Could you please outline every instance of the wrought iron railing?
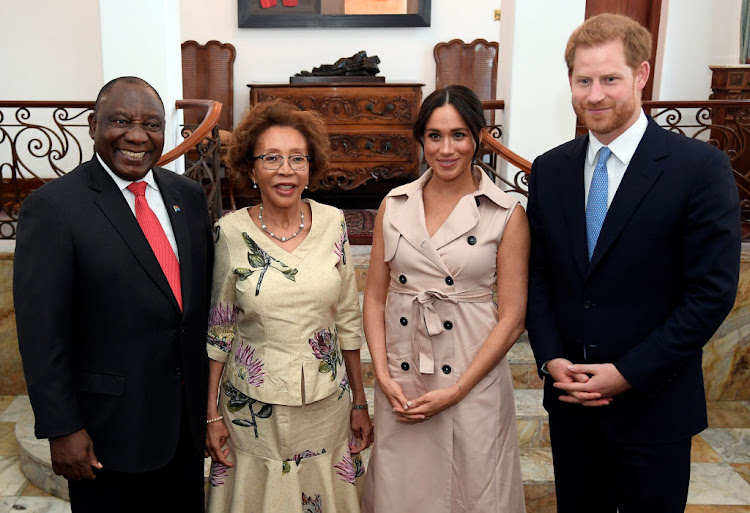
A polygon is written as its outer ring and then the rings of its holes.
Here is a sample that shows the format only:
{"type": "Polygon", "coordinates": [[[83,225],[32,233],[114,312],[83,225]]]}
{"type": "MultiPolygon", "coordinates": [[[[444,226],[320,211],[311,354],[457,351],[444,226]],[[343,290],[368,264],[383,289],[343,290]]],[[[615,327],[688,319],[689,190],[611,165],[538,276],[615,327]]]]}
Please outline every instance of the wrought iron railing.
{"type": "MultiPolygon", "coordinates": [[[[644,110],[658,123],[666,129],[712,144],[727,154],[732,164],[740,198],[743,240],[750,240],[750,149],[750,100],[709,100],[705,101],[643,101],[644,110]]],[[[505,147],[497,137],[485,137],[483,145],[518,169],[510,179],[496,171],[496,166],[484,166],[490,172],[509,190],[516,193],[527,195],[528,183],[528,175],[532,163],[505,147]]],[[[503,105],[499,102],[482,102],[485,108],[503,109],[503,105]]],[[[585,128],[578,125],[576,133],[585,133],[585,128]]]]}
{"type": "MultiPolygon", "coordinates": [[[[63,175],[93,156],[93,146],[88,133],[88,116],[93,110],[94,102],[78,101],[0,101],[0,239],[14,239],[16,223],[21,204],[28,195],[46,182],[63,175]]],[[[217,123],[221,112],[221,103],[209,100],[179,100],[175,106],[184,109],[201,109],[207,111],[203,121],[198,127],[184,127],[181,134],[186,138],[178,147],[163,156],[158,164],[163,165],[186,154],[185,175],[201,183],[206,193],[212,218],[216,218],[221,215],[219,144],[217,123]]]]}

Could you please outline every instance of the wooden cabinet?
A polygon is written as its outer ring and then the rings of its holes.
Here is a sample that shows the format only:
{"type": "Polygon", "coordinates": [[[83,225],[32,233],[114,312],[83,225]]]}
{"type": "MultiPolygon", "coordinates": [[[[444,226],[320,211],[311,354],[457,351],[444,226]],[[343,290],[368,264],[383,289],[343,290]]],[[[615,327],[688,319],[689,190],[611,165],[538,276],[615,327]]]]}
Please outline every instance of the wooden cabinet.
{"type": "Polygon", "coordinates": [[[709,99],[746,99],[750,98],[750,65],[734,65],[732,66],[710,66],[712,73],[712,81],[711,86],[713,93],[709,99]]]}
{"type": "Polygon", "coordinates": [[[311,197],[342,208],[377,208],[380,201],[391,188],[418,178],[420,151],[419,145],[412,137],[411,130],[421,104],[423,83],[375,83],[371,84],[343,83],[334,84],[250,84],[250,105],[270,99],[284,99],[305,110],[314,110],[322,115],[327,125],[332,151],[328,172],[309,184],[311,197]]]}

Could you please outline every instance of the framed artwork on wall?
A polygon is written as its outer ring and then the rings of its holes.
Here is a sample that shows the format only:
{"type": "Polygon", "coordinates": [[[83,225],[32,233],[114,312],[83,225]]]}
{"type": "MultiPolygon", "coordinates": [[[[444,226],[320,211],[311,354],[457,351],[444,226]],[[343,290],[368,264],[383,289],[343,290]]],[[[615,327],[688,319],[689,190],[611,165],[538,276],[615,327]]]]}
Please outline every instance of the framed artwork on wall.
{"type": "Polygon", "coordinates": [[[430,23],[431,0],[238,0],[238,28],[323,27],[429,27],[430,23]]]}

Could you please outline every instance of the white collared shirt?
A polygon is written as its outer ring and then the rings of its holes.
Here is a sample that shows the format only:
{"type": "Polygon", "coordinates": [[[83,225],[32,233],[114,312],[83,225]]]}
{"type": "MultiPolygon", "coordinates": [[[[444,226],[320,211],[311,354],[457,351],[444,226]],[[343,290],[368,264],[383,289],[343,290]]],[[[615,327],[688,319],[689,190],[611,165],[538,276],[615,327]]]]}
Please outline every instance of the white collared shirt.
{"type": "MultiPolygon", "coordinates": [[[[158,219],[179,261],[179,255],[175,237],[164,201],[154,177],[152,170],[149,170],[145,176],[139,181],[143,181],[147,183],[145,194],[149,206],[158,219]]],[[[134,216],[135,216],[135,196],[127,187],[133,182],[123,179],[112,172],[112,171],[97,153],[96,156],[98,160],[107,173],[113,180],[123,195],[134,216]]]]}
{"type": "MultiPolygon", "coordinates": [[[[607,161],[608,183],[608,197],[607,206],[609,207],[622,180],[629,164],[648,126],[648,121],[642,109],[640,115],[634,124],[607,146],[613,152],[607,161]]],[[[589,131],[589,142],[584,167],[584,197],[585,205],[587,204],[590,186],[593,176],[594,169],[597,163],[599,151],[604,145],[589,131]]]]}

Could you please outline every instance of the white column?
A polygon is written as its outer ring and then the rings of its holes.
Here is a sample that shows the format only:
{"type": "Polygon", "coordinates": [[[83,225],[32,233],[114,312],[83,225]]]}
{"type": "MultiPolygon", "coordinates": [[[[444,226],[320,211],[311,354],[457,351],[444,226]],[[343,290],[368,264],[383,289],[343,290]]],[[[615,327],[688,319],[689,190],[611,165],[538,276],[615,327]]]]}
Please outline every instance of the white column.
{"type": "MultiPolygon", "coordinates": [[[[567,68],[564,61],[565,46],[572,31],[585,20],[585,0],[503,0],[499,65],[499,98],[506,100],[503,118],[504,142],[510,149],[529,160],[562,143],[573,138],[575,134],[575,116],[571,104],[567,68]]],[[[511,177],[517,171],[511,168],[506,171],[511,177]]]]}
{"type": "MultiPolygon", "coordinates": [[[[182,82],[180,36],[180,13],[178,0],[99,0],[101,24],[103,84],[120,76],[137,76],[147,81],[158,91],[164,103],[166,114],[165,153],[173,148],[183,140],[178,131],[182,120],[182,113],[175,108],[175,101],[182,98],[182,82]]],[[[184,172],[183,159],[179,159],[167,167],[180,173],[184,172]]]]}

